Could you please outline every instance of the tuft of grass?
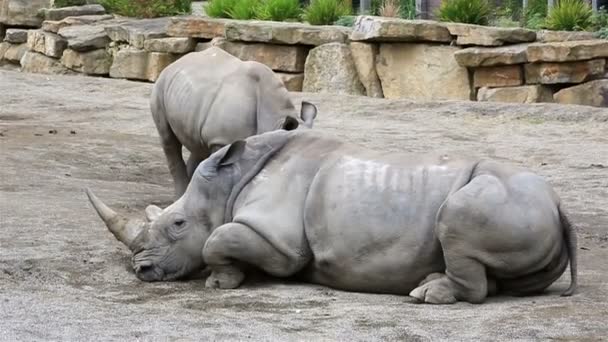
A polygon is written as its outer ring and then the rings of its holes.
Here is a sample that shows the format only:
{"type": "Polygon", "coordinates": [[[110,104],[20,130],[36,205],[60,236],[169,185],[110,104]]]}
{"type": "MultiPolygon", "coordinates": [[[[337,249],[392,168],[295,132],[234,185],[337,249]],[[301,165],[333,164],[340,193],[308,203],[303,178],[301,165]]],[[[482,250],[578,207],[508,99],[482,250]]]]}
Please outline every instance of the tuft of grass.
{"type": "Polygon", "coordinates": [[[342,0],[311,0],[310,4],[304,11],[303,19],[312,25],[331,25],[341,17],[349,15],[352,13],[352,8],[349,2],[342,0]]]}
{"type": "Polygon", "coordinates": [[[455,22],[482,25],[488,25],[491,15],[492,10],[488,0],[443,0],[441,5],[437,13],[438,18],[442,21],[449,22],[455,22]]]}
{"type": "Polygon", "coordinates": [[[261,4],[256,10],[256,18],[261,20],[284,21],[296,21],[302,16],[302,9],[299,0],[262,0],[261,4]]]}
{"type": "Polygon", "coordinates": [[[553,30],[578,31],[589,29],[592,25],[593,10],[587,3],[581,0],[560,0],[557,5],[550,10],[546,19],[546,27],[553,30]]]}
{"type": "Polygon", "coordinates": [[[234,19],[247,20],[256,18],[258,8],[261,4],[261,0],[236,0],[234,4],[227,11],[228,17],[234,19]]]}
{"type": "Polygon", "coordinates": [[[53,6],[56,8],[68,7],[73,6],[79,6],[86,5],[88,1],[84,0],[55,0],[53,6]]]}
{"type": "Polygon", "coordinates": [[[378,11],[380,16],[385,17],[400,17],[401,8],[399,0],[384,0],[384,1],[380,6],[378,11]]]}
{"type": "Polygon", "coordinates": [[[207,4],[205,8],[205,12],[206,12],[208,16],[215,18],[231,18],[231,12],[235,6],[238,0],[210,0],[207,4]]]}
{"type": "Polygon", "coordinates": [[[108,12],[130,17],[145,18],[149,18],[169,16],[185,14],[190,14],[192,10],[192,0],[100,0],[99,2],[108,12]]]}

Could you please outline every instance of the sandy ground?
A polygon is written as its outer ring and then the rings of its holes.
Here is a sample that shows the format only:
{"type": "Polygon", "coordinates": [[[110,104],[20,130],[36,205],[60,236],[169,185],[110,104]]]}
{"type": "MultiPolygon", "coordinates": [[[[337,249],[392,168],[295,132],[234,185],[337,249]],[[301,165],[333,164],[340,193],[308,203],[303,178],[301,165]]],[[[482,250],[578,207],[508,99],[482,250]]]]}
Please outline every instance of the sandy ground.
{"type": "Polygon", "coordinates": [[[235,290],[205,290],[203,277],[178,282],[146,283],[137,280],[129,267],[129,251],[112,237],[90,206],[82,189],[89,185],[108,204],[125,213],[140,213],[149,202],[165,206],[171,201],[172,186],[147,105],[151,84],[75,76],[49,76],[0,71],[0,341],[61,340],[65,341],[104,340],[191,340],[198,341],[221,340],[383,341],[464,340],[489,341],[524,340],[599,340],[608,336],[608,202],[608,109],[572,106],[465,103],[458,102],[418,103],[340,96],[293,94],[296,102],[303,98],[317,104],[320,110],[316,129],[374,148],[398,151],[440,151],[488,156],[529,166],[550,180],[562,196],[578,226],[579,241],[580,289],[574,297],[559,297],[559,292],[566,288],[570,278],[566,274],[544,295],[524,298],[496,297],[479,306],[463,303],[448,306],[416,305],[407,297],[343,292],[315,285],[293,283],[257,276],[235,290]]]}

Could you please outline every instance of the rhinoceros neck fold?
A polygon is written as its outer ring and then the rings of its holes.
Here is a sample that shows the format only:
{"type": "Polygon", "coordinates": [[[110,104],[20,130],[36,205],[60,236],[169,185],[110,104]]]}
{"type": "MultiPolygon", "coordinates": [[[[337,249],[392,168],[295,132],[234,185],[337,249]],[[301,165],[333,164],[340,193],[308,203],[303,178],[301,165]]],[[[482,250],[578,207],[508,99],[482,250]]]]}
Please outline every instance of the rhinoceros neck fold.
{"type": "Polygon", "coordinates": [[[258,174],[271,158],[285,146],[285,144],[280,144],[279,146],[275,146],[269,151],[260,158],[257,161],[253,166],[236,184],[232,189],[227,201],[225,208],[224,223],[232,222],[233,216],[233,210],[235,202],[244,187],[258,174]]]}

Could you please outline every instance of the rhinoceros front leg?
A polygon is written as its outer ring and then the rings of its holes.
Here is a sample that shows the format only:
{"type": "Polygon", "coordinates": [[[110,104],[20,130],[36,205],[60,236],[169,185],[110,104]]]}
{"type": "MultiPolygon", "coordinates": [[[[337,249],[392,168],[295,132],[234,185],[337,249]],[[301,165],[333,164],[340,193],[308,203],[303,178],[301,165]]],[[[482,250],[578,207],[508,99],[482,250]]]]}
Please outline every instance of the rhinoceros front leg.
{"type": "Polygon", "coordinates": [[[279,251],[265,239],[248,226],[238,223],[228,223],[216,229],[209,237],[203,249],[203,258],[211,270],[211,274],[206,281],[206,287],[213,288],[230,289],[238,287],[246,277],[234,262],[245,262],[253,265],[272,275],[279,276],[288,276],[296,272],[295,265],[300,263],[295,263],[287,256],[279,251]]]}

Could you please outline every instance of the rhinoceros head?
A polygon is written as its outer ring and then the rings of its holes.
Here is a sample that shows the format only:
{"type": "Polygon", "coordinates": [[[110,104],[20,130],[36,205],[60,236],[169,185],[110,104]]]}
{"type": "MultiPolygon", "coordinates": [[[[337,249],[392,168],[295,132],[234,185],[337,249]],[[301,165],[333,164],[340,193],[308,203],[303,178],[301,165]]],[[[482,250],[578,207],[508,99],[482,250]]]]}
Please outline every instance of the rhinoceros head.
{"type": "Polygon", "coordinates": [[[171,280],[183,277],[204,266],[202,249],[212,230],[224,223],[226,204],[235,182],[239,179],[241,171],[239,167],[233,167],[245,149],[245,141],[238,141],[219,150],[199,165],[192,180],[183,196],[164,210],[154,205],[148,206],[145,211],[147,220],[128,219],[118,214],[104,204],[88,189],[86,191],[90,201],[99,215],[116,238],[132,250],[132,266],[139,280],[148,281],[171,280]]]}

